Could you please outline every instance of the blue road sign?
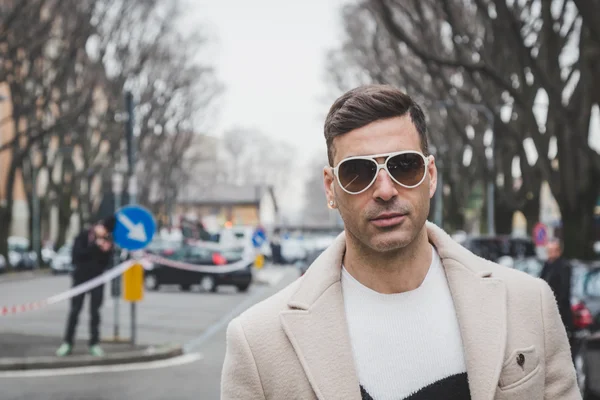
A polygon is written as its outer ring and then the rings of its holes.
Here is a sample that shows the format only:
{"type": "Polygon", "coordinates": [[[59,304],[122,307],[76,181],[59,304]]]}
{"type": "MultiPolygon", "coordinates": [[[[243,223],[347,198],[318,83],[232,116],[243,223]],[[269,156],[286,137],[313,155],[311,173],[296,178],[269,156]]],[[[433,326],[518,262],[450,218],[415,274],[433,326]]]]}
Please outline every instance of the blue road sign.
{"type": "Polygon", "coordinates": [[[114,231],[114,237],[115,243],[123,249],[130,250],[138,250],[144,248],[151,242],[156,230],[156,223],[151,213],[141,206],[134,205],[124,207],[118,210],[116,214],[117,222],[114,231]]]}
{"type": "Polygon", "coordinates": [[[262,246],[266,240],[266,235],[263,229],[259,228],[254,231],[252,238],[253,247],[258,248],[262,246]]]}

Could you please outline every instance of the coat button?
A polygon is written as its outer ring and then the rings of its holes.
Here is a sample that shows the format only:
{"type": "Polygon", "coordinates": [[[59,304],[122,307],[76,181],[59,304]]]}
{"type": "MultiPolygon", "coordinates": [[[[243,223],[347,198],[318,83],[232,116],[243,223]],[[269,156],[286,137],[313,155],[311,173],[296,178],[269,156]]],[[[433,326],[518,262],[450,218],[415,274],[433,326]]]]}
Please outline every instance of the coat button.
{"type": "Polygon", "coordinates": [[[525,362],[525,356],[521,353],[519,353],[517,357],[517,362],[519,366],[523,367],[523,366],[525,362]]]}

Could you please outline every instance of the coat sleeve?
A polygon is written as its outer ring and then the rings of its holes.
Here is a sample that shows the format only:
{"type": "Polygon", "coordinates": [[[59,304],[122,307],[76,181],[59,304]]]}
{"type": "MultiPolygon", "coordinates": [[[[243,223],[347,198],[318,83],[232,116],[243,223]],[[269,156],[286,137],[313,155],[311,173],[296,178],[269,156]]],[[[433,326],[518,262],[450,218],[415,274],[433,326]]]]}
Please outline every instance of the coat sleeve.
{"type": "Polygon", "coordinates": [[[545,358],[545,386],[544,399],[549,400],[561,399],[568,400],[581,400],[582,398],[577,383],[576,375],[572,359],[570,346],[567,338],[566,331],[559,313],[554,294],[546,282],[541,282],[542,286],[541,293],[542,312],[544,328],[545,358]]]}
{"type": "Polygon", "coordinates": [[[262,400],[266,399],[256,364],[241,323],[238,319],[234,319],[228,326],[226,336],[226,342],[227,348],[222,372],[221,387],[221,400],[232,400],[236,399],[253,400],[262,400]]]}
{"type": "Polygon", "coordinates": [[[87,232],[82,232],[75,238],[72,249],[72,261],[75,266],[79,266],[88,262],[89,262],[92,257],[93,253],[92,252],[95,245],[92,243],[88,243],[88,236],[87,232]]]}

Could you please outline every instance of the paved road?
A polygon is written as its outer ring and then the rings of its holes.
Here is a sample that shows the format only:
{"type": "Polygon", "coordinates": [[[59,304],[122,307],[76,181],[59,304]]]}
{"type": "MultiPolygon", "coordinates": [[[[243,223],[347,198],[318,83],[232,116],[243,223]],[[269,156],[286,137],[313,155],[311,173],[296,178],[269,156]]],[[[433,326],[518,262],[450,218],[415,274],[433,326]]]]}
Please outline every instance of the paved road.
{"type": "MultiPolygon", "coordinates": [[[[243,294],[223,288],[216,294],[193,291],[189,293],[166,289],[156,293],[147,293],[144,302],[139,308],[139,342],[152,343],[177,341],[186,344],[187,354],[184,358],[169,361],[186,363],[173,366],[150,365],[151,369],[117,371],[93,371],[86,373],[85,369],[80,369],[77,375],[7,377],[0,375],[0,397],[4,400],[30,400],[38,399],[61,400],[107,400],[128,399],[132,400],[187,399],[218,399],[221,369],[225,351],[225,328],[228,320],[253,304],[269,296],[293,281],[298,275],[294,268],[286,268],[276,272],[271,280],[272,285],[253,285],[248,292],[243,294]]],[[[67,304],[58,304],[43,310],[0,319],[0,332],[20,332],[33,334],[62,335],[67,308],[67,304]]],[[[0,305],[17,303],[46,297],[68,287],[69,281],[67,277],[45,277],[24,282],[0,283],[0,305]]],[[[108,301],[103,311],[103,336],[112,337],[112,303],[108,301]]],[[[87,335],[87,316],[81,319],[79,333],[87,335]]],[[[124,326],[123,336],[128,336],[129,330],[124,326]]],[[[124,312],[122,317],[123,323],[128,313],[124,312]]],[[[53,370],[54,374],[63,372],[53,370]]]]}

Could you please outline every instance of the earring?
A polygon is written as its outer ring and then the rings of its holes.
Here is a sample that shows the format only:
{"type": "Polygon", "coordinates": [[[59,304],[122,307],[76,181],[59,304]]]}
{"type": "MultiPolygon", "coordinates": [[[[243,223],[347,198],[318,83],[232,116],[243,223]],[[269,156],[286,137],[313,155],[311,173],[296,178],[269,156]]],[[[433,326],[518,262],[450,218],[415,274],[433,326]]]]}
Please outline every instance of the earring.
{"type": "Polygon", "coordinates": [[[329,201],[329,206],[332,207],[334,206],[334,201],[332,200],[329,201]]]}

